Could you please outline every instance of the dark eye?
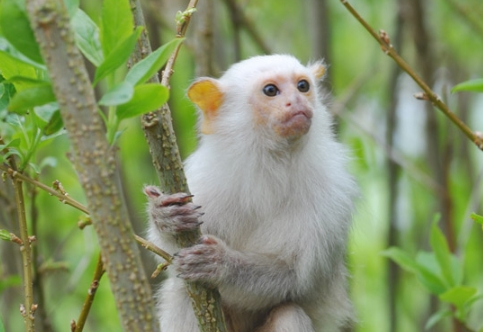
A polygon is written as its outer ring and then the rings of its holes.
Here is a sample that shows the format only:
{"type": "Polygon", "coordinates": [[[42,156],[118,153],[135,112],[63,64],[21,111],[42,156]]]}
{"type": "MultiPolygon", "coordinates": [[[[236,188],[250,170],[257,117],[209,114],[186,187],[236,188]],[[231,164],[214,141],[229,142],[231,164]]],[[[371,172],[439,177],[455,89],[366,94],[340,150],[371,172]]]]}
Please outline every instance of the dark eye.
{"type": "Polygon", "coordinates": [[[301,92],[308,92],[310,88],[310,87],[309,83],[305,80],[300,80],[297,84],[297,89],[301,92]]]}
{"type": "Polygon", "coordinates": [[[263,89],[264,94],[270,97],[274,97],[275,96],[279,93],[279,89],[274,85],[272,84],[267,84],[263,89]]]}

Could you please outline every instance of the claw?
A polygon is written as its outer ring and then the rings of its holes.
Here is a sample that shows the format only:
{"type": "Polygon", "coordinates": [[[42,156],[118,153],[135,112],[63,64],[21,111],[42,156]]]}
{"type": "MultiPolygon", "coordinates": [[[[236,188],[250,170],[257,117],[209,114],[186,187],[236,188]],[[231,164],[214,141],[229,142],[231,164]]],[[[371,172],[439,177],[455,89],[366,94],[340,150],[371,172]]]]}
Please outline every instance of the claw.
{"type": "Polygon", "coordinates": [[[174,194],[167,197],[166,199],[162,200],[161,205],[163,207],[174,205],[183,205],[190,202],[193,195],[188,195],[184,193],[177,193],[179,194],[174,194]]]}
{"type": "Polygon", "coordinates": [[[153,186],[146,186],[144,189],[144,193],[148,196],[154,198],[154,197],[158,197],[162,194],[161,193],[157,187],[153,186]]]}

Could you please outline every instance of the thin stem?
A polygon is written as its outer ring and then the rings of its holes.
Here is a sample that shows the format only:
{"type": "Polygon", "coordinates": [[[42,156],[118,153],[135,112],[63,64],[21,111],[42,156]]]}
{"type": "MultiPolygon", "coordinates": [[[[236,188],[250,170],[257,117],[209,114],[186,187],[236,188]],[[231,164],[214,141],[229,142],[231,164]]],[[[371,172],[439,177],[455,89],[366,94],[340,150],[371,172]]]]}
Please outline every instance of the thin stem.
{"type": "MultiPolygon", "coordinates": [[[[161,80],[161,84],[167,87],[169,83],[170,78],[173,72],[173,68],[177,57],[182,44],[178,44],[168,60],[164,71],[161,80]]],[[[181,22],[178,22],[177,27],[176,38],[184,38],[191,19],[191,14],[187,14],[181,22]]],[[[191,0],[185,12],[186,13],[191,13],[196,7],[198,0],[191,0]]]]}
{"type": "MultiPolygon", "coordinates": [[[[13,170],[13,169],[0,164],[0,169],[6,172],[14,179],[23,181],[31,184],[47,192],[53,196],[59,197],[60,201],[77,209],[89,215],[89,210],[85,206],[73,199],[64,192],[59,192],[51,188],[40,182],[13,170]]],[[[171,262],[173,258],[169,254],[155,245],[148,241],[135,234],[134,235],[135,239],[140,245],[165,259],[166,261],[171,262]]]]}
{"type": "MultiPolygon", "coordinates": [[[[32,259],[32,254],[31,243],[29,237],[27,225],[22,181],[12,176],[12,180],[15,194],[15,200],[17,208],[20,237],[23,244],[20,247],[22,260],[23,280],[23,284],[25,303],[20,305],[20,310],[24,320],[27,332],[34,332],[34,316],[37,306],[33,302],[33,282],[32,259]]],[[[9,157],[11,168],[16,169],[16,165],[13,157],[9,157]]]]}
{"type": "Polygon", "coordinates": [[[348,10],[365,28],[380,45],[383,52],[394,60],[398,65],[402,69],[423,89],[424,93],[416,97],[419,99],[429,100],[465,134],[472,142],[476,144],[479,149],[483,150],[483,135],[480,133],[475,133],[455,115],[436,93],[432,91],[428,85],[420,78],[395,50],[392,46],[388,35],[382,30],[379,35],[359,14],[349,3],[347,0],[341,0],[341,2],[348,10]]]}
{"type": "Polygon", "coordinates": [[[163,250],[158,247],[154,244],[135,234],[134,235],[135,239],[141,246],[150,251],[156,254],[166,260],[168,264],[171,264],[173,258],[170,254],[163,250]]]}
{"type": "Polygon", "coordinates": [[[91,285],[89,289],[77,322],[74,324],[70,324],[75,326],[75,330],[74,328],[73,331],[78,332],[82,332],[88,315],[94,299],[101,278],[105,272],[105,269],[103,264],[101,255],[99,254],[98,260],[91,285]]]}
{"type": "Polygon", "coordinates": [[[87,214],[89,214],[88,208],[78,202],[67,195],[60,193],[44,184],[20,173],[11,168],[7,167],[3,165],[0,165],[0,169],[6,172],[13,178],[15,178],[31,184],[36,186],[47,192],[53,196],[58,197],[61,202],[65,204],[69,205],[87,214]]]}
{"type": "Polygon", "coordinates": [[[27,153],[23,159],[23,162],[18,169],[21,172],[23,172],[27,166],[33,154],[37,149],[37,147],[40,142],[42,135],[41,131],[39,130],[38,130],[35,136],[33,141],[30,145],[28,150],[27,153]]]}

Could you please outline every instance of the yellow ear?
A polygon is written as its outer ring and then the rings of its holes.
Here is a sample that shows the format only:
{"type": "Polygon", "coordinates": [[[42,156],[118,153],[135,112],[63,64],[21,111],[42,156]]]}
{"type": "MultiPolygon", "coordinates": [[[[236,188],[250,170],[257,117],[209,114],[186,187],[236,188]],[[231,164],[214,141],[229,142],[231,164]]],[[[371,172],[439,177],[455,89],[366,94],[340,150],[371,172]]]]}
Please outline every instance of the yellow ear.
{"type": "Polygon", "coordinates": [[[312,71],[314,75],[317,79],[321,79],[324,75],[326,71],[326,67],[324,66],[322,62],[317,62],[311,66],[312,71]]]}
{"type": "Polygon", "coordinates": [[[197,81],[190,86],[188,90],[188,98],[202,110],[203,114],[203,118],[201,126],[201,132],[204,134],[213,134],[212,123],[213,119],[216,117],[219,108],[223,100],[223,94],[220,89],[216,80],[208,78],[204,78],[197,81]]]}

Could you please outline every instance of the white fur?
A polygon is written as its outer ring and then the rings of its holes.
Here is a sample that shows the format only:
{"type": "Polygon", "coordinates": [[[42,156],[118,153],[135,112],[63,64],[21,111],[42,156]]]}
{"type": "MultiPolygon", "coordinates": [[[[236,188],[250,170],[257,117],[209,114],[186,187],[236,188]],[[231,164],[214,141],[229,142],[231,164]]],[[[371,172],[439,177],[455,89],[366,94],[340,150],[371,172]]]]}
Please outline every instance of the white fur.
{"type": "MultiPolygon", "coordinates": [[[[202,206],[204,212],[202,232],[222,239],[233,252],[246,258],[252,255],[267,257],[266,281],[257,269],[253,276],[254,280],[243,280],[244,290],[230,285],[219,285],[224,305],[241,312],[257,310],[264,311],[286,301],[297,303],[311,319],[316,331],[337,331],[342,324],[351,319],[351,305],[346,296],[344,257],[354,198],[357,192],[355,183],[345,170],[347,159],[346,149],[335,140],[331,127],[332,121],[319,95],[315,97],[314,112],[310,131],[295,143],[276,137],[254,125],[253,115],[246,103],[253,91],[253,81],[264,75],[283,75],[295,73],[309,77],[314,89],[317,81],[310,67],[303,66],[295,58],[285,55],[255,57],[234,65],[217,81],[226,96],[212,134],[201,137],[199,148],[186,160],[185,169],[190,190],[194,195],[194,202],[202,206]],[[294,277],[279,275],[278,267],[270,268],[271,259],[287,263],[294,277]]],[[[177,318],[168,316],[180,310],[172,301],[186,301],[186,295],[172,289],[181,281],[172,279],[161,289],[163,315],[162,328],[165,332],[175,331],[191,332],[181,328],[181,322],[168,322],[177,318]]],[[[149,232],[151,240],[160,241],[159,235],[153,229],[149,232]]],[[[262,258],[257,264],[266,263],[262,258]]]]}

